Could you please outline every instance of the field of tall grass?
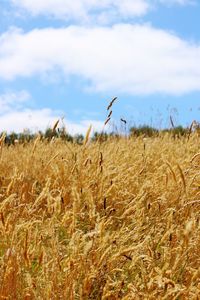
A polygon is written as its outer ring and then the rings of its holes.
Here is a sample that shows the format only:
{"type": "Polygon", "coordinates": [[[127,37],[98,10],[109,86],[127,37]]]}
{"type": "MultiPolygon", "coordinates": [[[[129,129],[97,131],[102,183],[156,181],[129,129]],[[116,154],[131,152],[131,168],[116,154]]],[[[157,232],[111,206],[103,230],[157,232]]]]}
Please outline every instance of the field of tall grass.
{"type": "Polygon", "coordinates": [[[62,141],[58,138],[51,141],[37,139],[26,144],[4,145],[3,136],[0,145],[0,299],[47,300],[52,299],[81,300],[98,299],[110,300],[149,299],[200,299],[200,147],[200,139],[196,132],[187,137],[176,138],[167,133],[152,138],[136,137],[111,138],[104,142],[98,141],[92,143],[87,140],[81,145],[62,141]]]}

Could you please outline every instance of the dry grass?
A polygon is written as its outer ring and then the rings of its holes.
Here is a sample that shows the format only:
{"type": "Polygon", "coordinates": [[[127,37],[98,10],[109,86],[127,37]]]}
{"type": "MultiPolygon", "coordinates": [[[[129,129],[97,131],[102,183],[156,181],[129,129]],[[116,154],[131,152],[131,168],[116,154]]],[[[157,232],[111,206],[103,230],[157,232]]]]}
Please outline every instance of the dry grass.
{"type": "Polygon", "coordinates": [[[174,139],[167,135],[156,138],[145,139],[141,138],[124,138],[90,144],[87,139],[83,146],[63,143],[59,140],[53,140],[49,143],[38,138],[35,142],[25,145],[19,145],[1,148],[0,172],[0,299],[38,299],[83,299],[127,299],[200,299],[200,249],[200,158],[199,154],[200,140],[196,134],[192,133],[189,138],[174,139]]]}

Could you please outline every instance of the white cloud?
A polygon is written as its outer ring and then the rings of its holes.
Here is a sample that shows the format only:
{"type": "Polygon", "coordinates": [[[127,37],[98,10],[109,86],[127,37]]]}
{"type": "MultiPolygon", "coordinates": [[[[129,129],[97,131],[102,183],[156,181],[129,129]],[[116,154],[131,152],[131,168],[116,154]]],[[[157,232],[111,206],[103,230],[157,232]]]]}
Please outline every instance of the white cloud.
{"type": "Polygon", "coordinates": [[[42,129],[42,130],[48,127],[49,124],[53,124],[54,121],[55,123],[55,118],[50,109],[34,110],[27,109],[25,110],[20,110],[22,111],[15,110],[11,110],[4,114],[0,116],[0,131],[4,131],[11,132],[9,131],[21,132],[25,129],[29,129],[33,131],[38,131],[36,130],[42,129]]]}
{"type": "Polygon", "coordinates": [[[67,131],[73,135],[77,133],[87,134],[86,133],[90,125],[92,125],[92,130],[93,132],[98,131],[102,131],[104,123],[105,122],[94,120],[83,120],[79,122],[79,123],[66,120],[65,123],[65,124],[67,131]]]}
{"type": "Polygon", "coordinates": [[[100,91],[109,91],[116,93],[123,92],[129,94],[148,94],[160,92],[170,94],[182,94],[188,92],[200,90],[200,45],[191,43],[183,40],[173,34],[153,28],[147,25],[116,25],[112,27],[87,28],[76,26],[72,26],[61,29],[50,29],[35,30],[25,33],[16,29],[7,32],[0,36],[0,77],[9,80],[14,79],[19,76],[28,77],[37,75],[52,74],[59,69],[68,78],[72,75],[80,76],[90,82],[90,88],[100,91]]]}
{"type": "Polygon", "coordinates": [[[148,0],[100,0],[77,0],[73,1],[69,0],[32,0],[11,0],[16,7],[21,8],[32,14],[33,16],[40,15],[52,16],[57,18],[80,21],[81,23],[86,22],[94,18],[96,22],[97,19],[106,21],[111,18],[117,18],[121,17],[123,18],[139,16],[143,15],[147,12],[150,7],[148,0]]]}
{"type": "MultiPolygon", "coordinates": [[[[10,110],[1,115],[0,116],[0,132],[5,131],[9,133],[13,131],[17,133],[23,132],[23,130],[28,129],[32,131],[32,132],[36,132],[40,130],[44,131],[48,128],[53,126],[56,120],[60,119],[60,114],[48,108],[43,108],[45,109],[37,110],[26,109],[22,110],[10,110]]],[[[64,123],[68,132],[73,135],[79,133],[85,134],[91,123],[94,131],[101,130],[103,126],[103,122],[94,120],[83,120],[79,122],[73,122],[69,120],[65,120],[64,123]]],[[[60,126],[64,125],[60,121],[60,126]]]]}
{"type": "Polygon", "coordinates": [[[80,133],[85,134],[90,125],[92,125],[94,131],[102,130],[103,126],[103,122],[95,120],[82,120],[79,122],[74,122],[70,120],[66,119],[62,117],[63,112],[59,111],[55,111],[49,108],[44,108],[40,110],[36,109],[25,108],[24,105],[25,103],[28,107],[31,96],[28,91],[24,90],[17,92],[8,92],[0,95],[0,133],[4,131],[10,132],[14,131],[20,133],[18,132],[23,132],[24,129],[28,129],[32,131],[32,132],[36,132],[40,130],[44,131],[48,128],[54,125],[55,121],[60,120],[58,128],[64,125],[69,133],[74,134],[80,133]]]}
{"type": "Polygon", "coordinates": [[[19,92],[8,92],[0,95],[0,115],[13,109],[19,109],[23,106],[24,102],[26,102],[30,99],[30,95],[27,91],[23,90],[19,92]]]}
{"type": "Polygon", "coordinates": [[[15,7],[16,8],[21,9],[27,12],[33,16],[41,15],[53,17],[60,19],[71,21],[75,21],[81,23],[88,23],[94,22],[95,24],[100,23],[108,23],[126,19],[134,17],[138,17],[142,16],[146,14],[153,8],[161,4],[168,5],[187,5],[194,4],[197,0],[122,0],[74,0],[76,1],[68,0],[26,0],[10,0],[15,7]]]}

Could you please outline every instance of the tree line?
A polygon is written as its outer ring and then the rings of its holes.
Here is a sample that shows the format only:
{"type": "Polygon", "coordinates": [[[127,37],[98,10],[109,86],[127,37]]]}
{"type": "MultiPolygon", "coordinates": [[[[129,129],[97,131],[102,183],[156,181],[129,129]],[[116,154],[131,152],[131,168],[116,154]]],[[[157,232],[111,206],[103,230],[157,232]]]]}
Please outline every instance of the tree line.
{"type": "MultiPolygon", "coordinates": [[[[9,145],[13,145],[17,143],[27,143],[35,139],[39,134],[42,139],[49,141],[53,138],[59,138],[65,141],[80,144],[82,144],[84,140],[84,135],[80,134],[72,135],[66,132],[66,130],[63,126],[63,128],[59,128],[55,130],[48,128],[44,132],[40,131],[37,133],[32,133],[28,130],[25,130],[21,133],[17,133],[13,132],[6,134],[5,143],[9,145]]],[[[141,136],[148,137],[153,137],[157,136],[161,134],[168,133],[175,137],[187,136],[190,132],[190,128],[185,128],[182,126],[177,126],[172,128],[160,129],[155,128],[147,125],[141,126],[134,126],[130,128],[127,135],[129,136],[133,136],[137,137],[141,136]]],[[[119,133],[115,132],[109,132],[111,133],[103,132],[95,132],[91,138],[93,142],[98,141],[96,140],[105,141],[109,138],[118,138],[123,135],[119,133]]]]}

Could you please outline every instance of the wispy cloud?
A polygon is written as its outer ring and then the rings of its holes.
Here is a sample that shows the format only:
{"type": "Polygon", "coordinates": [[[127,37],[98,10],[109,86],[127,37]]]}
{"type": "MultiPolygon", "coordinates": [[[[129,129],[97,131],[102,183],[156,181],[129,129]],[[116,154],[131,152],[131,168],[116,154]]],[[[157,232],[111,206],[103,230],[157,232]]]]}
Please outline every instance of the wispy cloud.
{"type": "Polygon", "coordinates": [[[13,110],[13,109],[17,110],[22,108],[25,102],[27,102],[31,97],[29,93],[27,91],[23,90],[22,91],[16,92],[8,92],[0,95],[0,115],[9,111],[13,110]]]}
{"type": "Polygon", "coordinates": [[[14,130],[16,132],[21,132],[25,129],[28,129],[34,132],[41,130],[45,131],[47,128],[52,127],[56,120],[60,119],[59,127],[65,126],[68,132],[72,134],[80,133],[85,134],[89,126],[92,124],[94,130],[101,130],[103,127],[103,121],[94,120],[90,119],[82,120],[76,122],[66,119],[63,120],[62,116],[63,112],[55,111],[49,108],[35,109],[25,108],[24,104],[26,103],[26,106],[29,107],[29,100],[31,99],[31,95],[27,91],[23,90],[18,92],[11,92],[5,93],[0,95],[0,132],[5,131],[10,132],[14,130]]]}
{"type": "Polygon", "coordinates": [[[106,0],[98,1],[100,0],[78,0],[74,1],[68,0],[41,0],[43,1],[35,0],[11,0],[14,5],[19,8],[23,9],[28,12],[33,16],[39,15],[52,16],[52,17],[70,20],[74,20],[78,21],[82,23],[91,21],[94,17],[96,22],[98,21],[104,22],[111,18],[123,18],[139,16],[143,15],[147,12],[150,7],[149,2],[146,0],[106,0]]]}
{"type": "Polygon", "coordinates": [[[82,24],[85,23],[110,23],[128,20],[128,19],[143,16],[149,12],[153,8],[160,5],[160,4],[169,6],[170,5],[188,5],[193,4],[197,0],[122,0],[78,0],[74,1],[68,0],[26,0],[10,0],[14,7],[28,13],[33,16],[39,16],[53,17],[59,19],[70,21],[74,21],[82,24]]]}
{"type": "Polygon", "coordinates": [[[161,3],[167,5],[172,5],[176,4],[181,5],[192,5],[196,3],[196,0],[159,0],[160,2],[161,3]]]}
{"type": "Polygon", "coordinates": [[[155,93],[180,94],[200,90],[200,45],[191,43],[181,39],[173,34],[165,31],[156,29],[148,25],[121,25],[106,27],[88,28],[76,26],[72,26],[60,29],[53,29],[49,28],[40,30],[34,30],[27,33],[17,30],[12,30],[5,33],[0,37],[0,77],[9,80],[15,79],[20,76],[26,77],[50,74],[59,69],[67,78],[73,75],[81,76],[85,80],[90,82],[90,88],[100,91],[109,91],[117,93],[123,92],[129,94],[150,94],[155,93]]]}

